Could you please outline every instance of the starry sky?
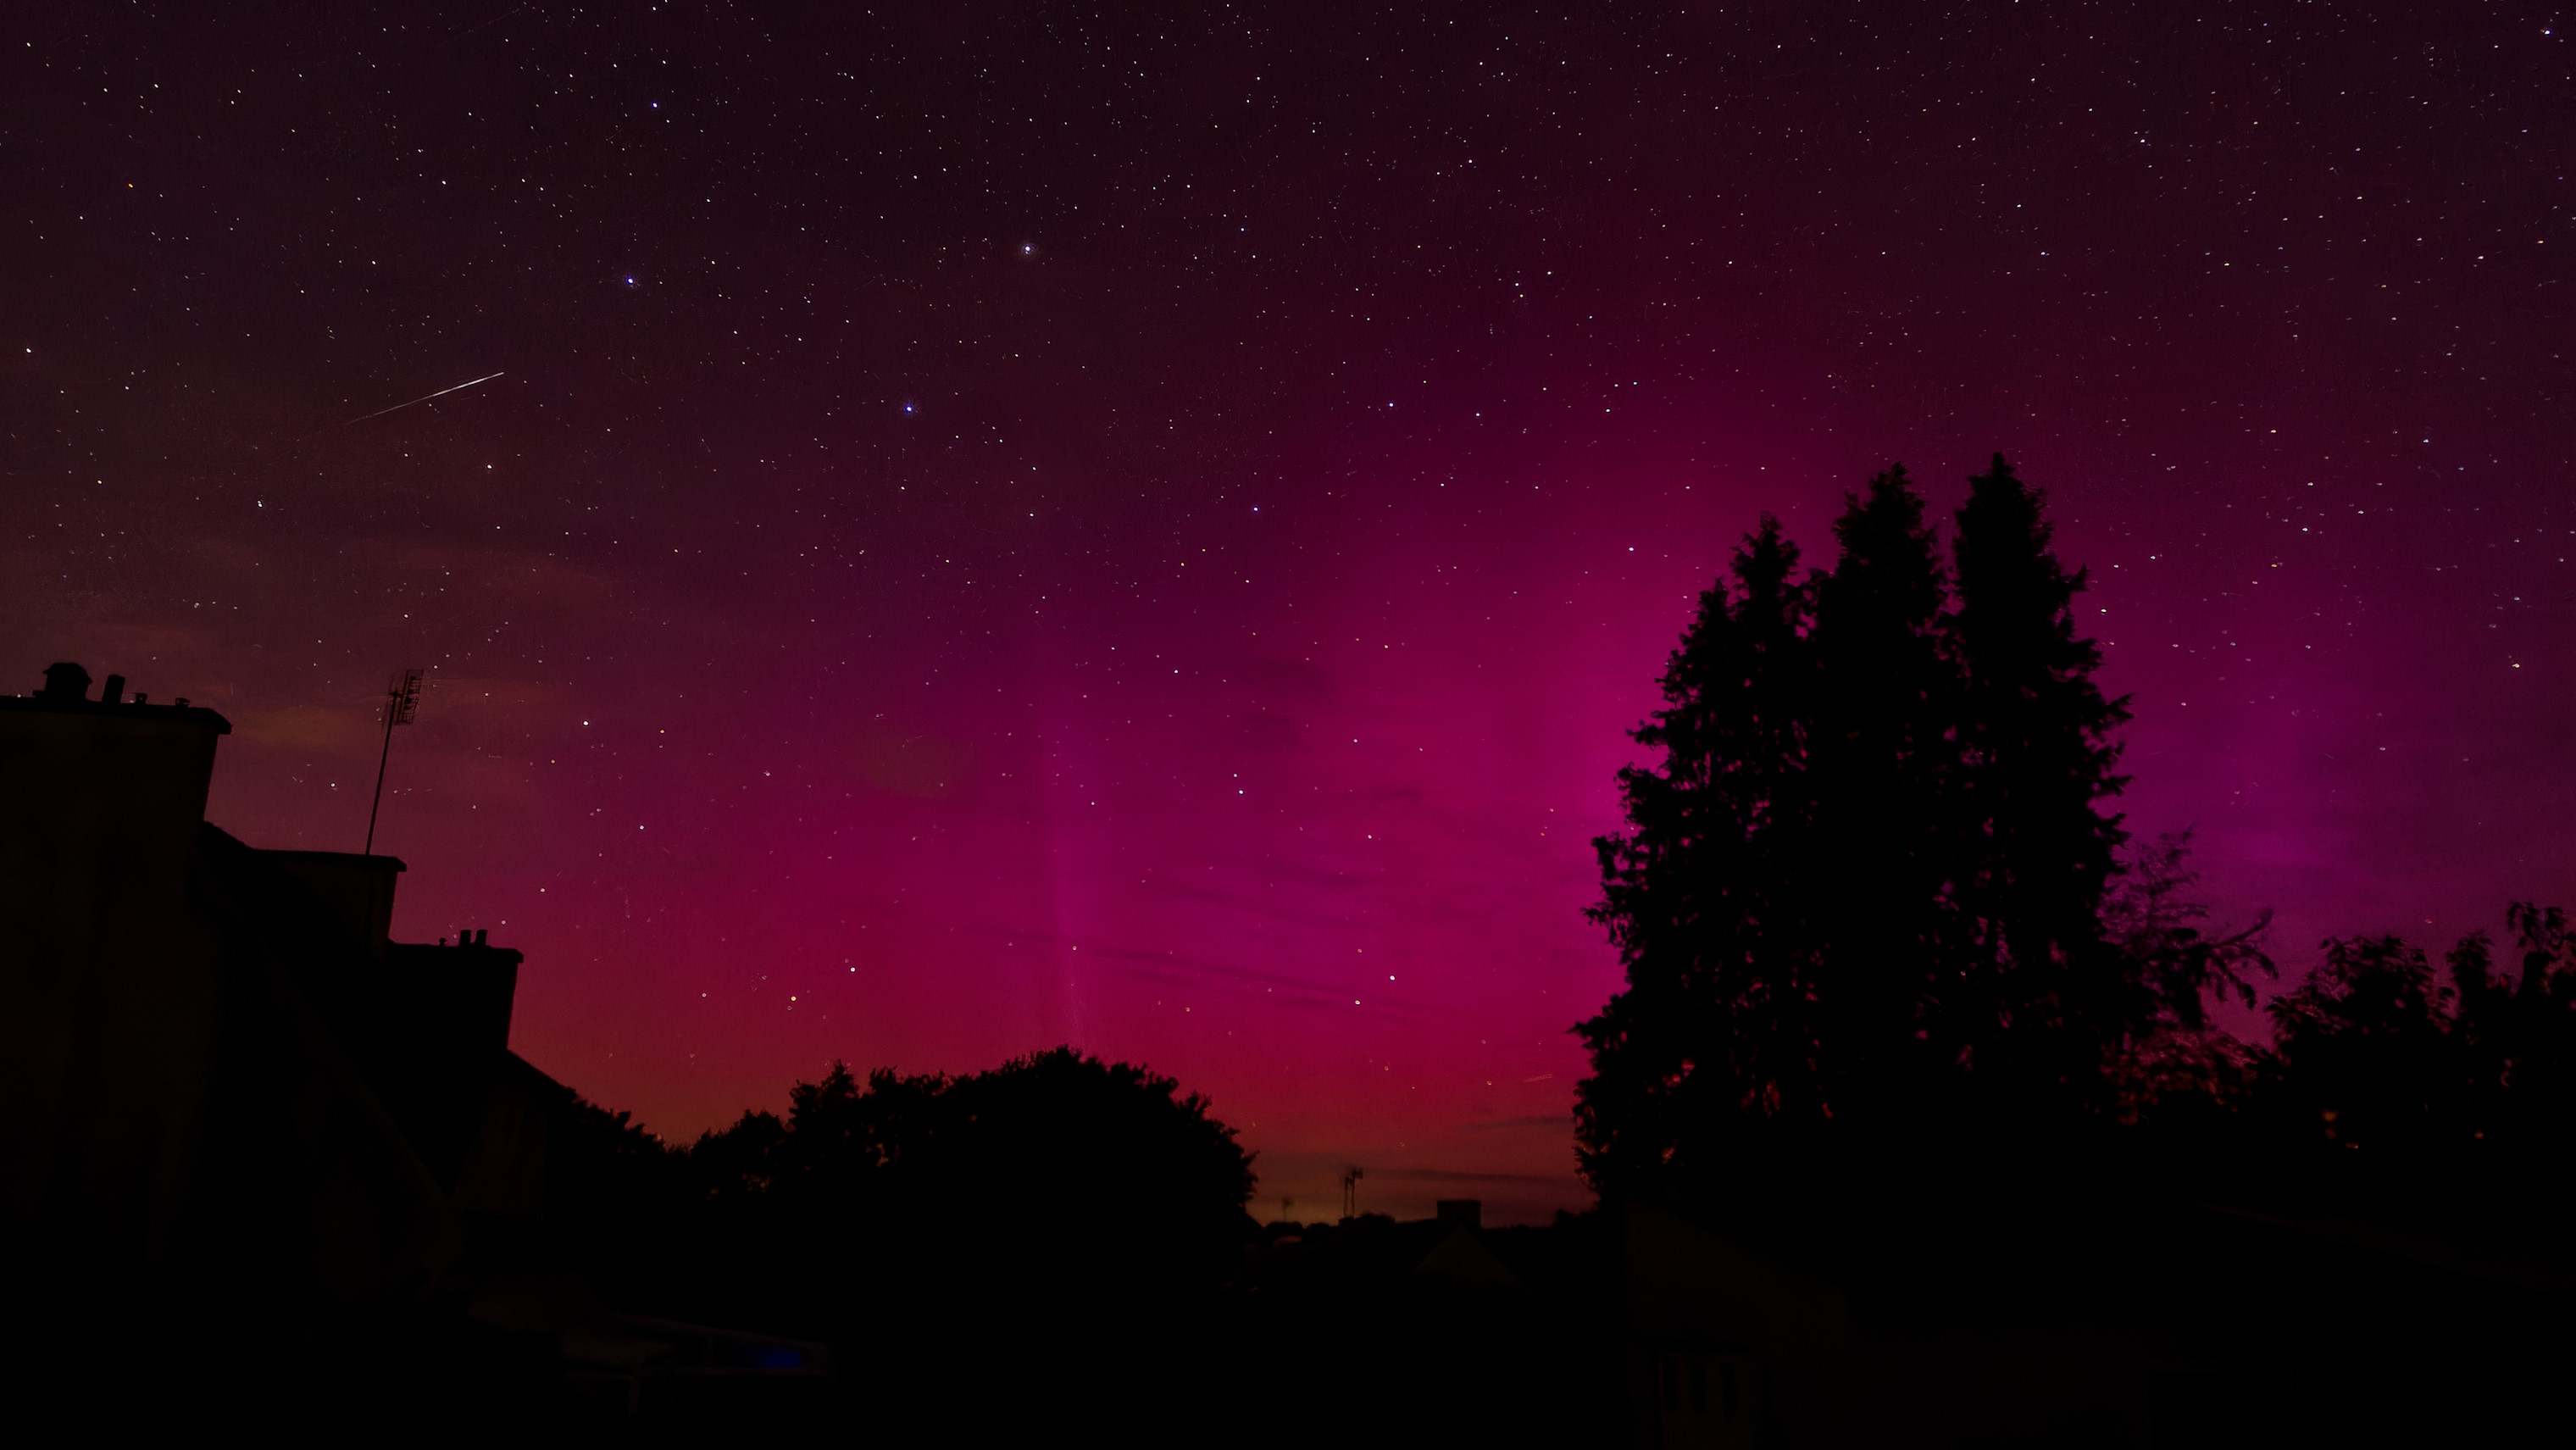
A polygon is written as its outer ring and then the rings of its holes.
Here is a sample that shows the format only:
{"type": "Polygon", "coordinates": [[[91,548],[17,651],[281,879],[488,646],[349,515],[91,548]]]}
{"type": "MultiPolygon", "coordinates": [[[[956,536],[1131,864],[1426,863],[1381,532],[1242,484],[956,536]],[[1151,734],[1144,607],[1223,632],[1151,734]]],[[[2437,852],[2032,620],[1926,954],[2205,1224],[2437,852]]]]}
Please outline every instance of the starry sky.
{"type": "Polygon", "coordinates": [[[969,1071],[1060,1040],[1176,1074],[1260,1151],[1260,1213],[1334,1214],[1342,1168],[1362,1166],[1361,1205],[1408,1215],[1465,1195],[1507,1220],[1578,1204],[1567,1109],[1583,1058],[1566,1029],[1616,988],[1617,961],[1581,912],[1659,664],[1736,538],[1768,509],[1818,556],[1843,491],[1902,459],[1945,514],[1997,448],[2046,490],[2114,691],[2134,695],[2126,808],[2141,833],[2196,828],[2204,892],[2223,920],[2271,907],[2287,974],[2330,932],[2402,929],[2439,944],[2524,896],[2576,903],[2571,431],[2568,20],[2548,5],[2191,4],[1219,6],[445,3],[186,7],[65,3],[15,11],[0,42],[0,618],[23,691],[57,657],[229,715],[210,816],[256,846],[359,848],[388,670],[430,668],[421,720],[396,736],[379,846],[409,862],[395,929],[420,940],[475,926],[526,952],[513,1045],[563,1082],[685,1139],[829,1064],[969,1071]]]}

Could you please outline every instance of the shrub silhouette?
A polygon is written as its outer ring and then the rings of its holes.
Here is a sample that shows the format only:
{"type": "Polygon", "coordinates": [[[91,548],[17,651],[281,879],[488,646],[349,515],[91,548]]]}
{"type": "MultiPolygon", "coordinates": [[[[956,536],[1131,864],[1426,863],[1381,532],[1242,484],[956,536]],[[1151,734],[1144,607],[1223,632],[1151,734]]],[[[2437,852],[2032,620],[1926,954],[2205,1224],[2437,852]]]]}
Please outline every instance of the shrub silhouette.
{"type": "Polygon", "coordinates": [[[872,1072],[863,1083],[838,1062],[819,1080],[795,1084],[787,1117],[750,1112],[729,1129],[704,1135],[688,1153],[698,1193],[722,1243],[751,1256],[726,1277],[782,1290],[807,1305],[799,1320],[827,1319],[861,1303],[900,1304],[909,1312],[989,1312],[997,1303],[1076,1291],[1098,1303],[1148,1301],[1216,1282],[1253,1226],[1244,1209],[1254,1186],[1251,1160],[1199,1094],[1183,1094],[1175,1080],[1059,1047],[961,1077],[872,1072]]]}
{"type": "Polygon", "coordinates": [[[2423,949],[2394,934],[2328,939],[2322,963],[2300,987],[2267,1005],[2276,1038],[2269,1050],[2253,1053],[2255,1144],[2274,1156],[2269,1168],[2295,1195],[2345,1206],[2470,1207],[2484,1218],[2547,1231],[2571,1206],[2565,1166],[2576,1147],[2576,954],[2562,909],[2524,902],[2507,908],[2519,970],[2498,972],[2492,939],[2482,930],[2464,937],[2446,956],[2447,982],[2423,949]]]}

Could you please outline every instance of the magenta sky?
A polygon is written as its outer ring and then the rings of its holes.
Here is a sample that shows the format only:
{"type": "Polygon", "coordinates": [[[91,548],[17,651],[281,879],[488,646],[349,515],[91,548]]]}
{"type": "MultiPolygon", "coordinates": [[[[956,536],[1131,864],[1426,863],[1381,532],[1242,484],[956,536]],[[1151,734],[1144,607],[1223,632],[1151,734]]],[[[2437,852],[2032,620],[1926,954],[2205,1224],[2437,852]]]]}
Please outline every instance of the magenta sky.
{"type": "Polygon", "coordinates": [[[2570,901],[2571,589],[2567,53],[2555,10],[2499,4],[2437,20],[2300,7],[1982,5],[1901,21],[1800,6],[1704,21],[1480,6],[1400,22],[926,7],[920,24],[488,5],[265,11],[243,31],[116,9],[9,36],[0,198],[0,606],[24,690],[58,657],[230,715],[212,815],[254,844],[356,849],[374,760],[374,695],[392,666],[433,667],[423,722],[398,739],[381,845],[411,863],[396,929],[424,939],[475,925],[527,952],[515,1045],[568,1084],[686,1137],[829,1063],[965,1070],[1061,1040],[1178,1075],[1262,1152],[1263,1199],[1329,1213],[1344,1164],[1365,1167],[1364,1203],[1408,1214],[1468,1194],[1515,1218],[1578,1202],[1566,1112],[1582,1058],[1565,1029],[1613,990],[1617,965],[1582,915],[1632,725],[1696,592],[1765,508],[1816,551],[1842,490],[1901,458],[1945,511],[1992,448],[2048,490],[2117,690],[2135,692],[2133,824],[2198,828],[2207,892],[2224,916],[2272,905],[2292,972],[2322,933],[2403,928],[2442,943],[2523,896],[2570,901]],[[356,424],[347,419],[495,370],[481,386],[356,424]]]}

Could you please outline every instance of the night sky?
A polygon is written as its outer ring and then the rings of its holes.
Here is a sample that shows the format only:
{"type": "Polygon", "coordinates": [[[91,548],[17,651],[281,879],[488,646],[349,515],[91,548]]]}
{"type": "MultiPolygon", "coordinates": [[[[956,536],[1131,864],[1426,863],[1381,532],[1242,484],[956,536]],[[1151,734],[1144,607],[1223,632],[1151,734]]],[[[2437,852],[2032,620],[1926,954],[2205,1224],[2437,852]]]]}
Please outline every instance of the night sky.
{"type": "Polygon", "coordinates": [[[1505,1220],[1579,1204],[1567,1109],[1584,1060],[1566,1029],[1615,989],[1617,960],[1582,912],[1659,665],[1739,534],[1774,510],[1821,564],[1842,491],[1902,459],[1945,516],[1994,449],[2046,490],[2128,728],[2132,829],[2196,829],[2205,892],[2223,919],[2273,906],[2287,974],[2330,932],[2403,929],[2439,946],[2523,896],[2576,904],[2571,293],[2569,22],[2548,5],[1847,5],[1353,8],[478,4],[19,7],[0,36],[0,628],[20,692],[58,657],[230,716],[210,817],[256,846],[358,849],[389,669],[431,668],[421,723],[397,736],[379,846],[409,862],[396,933],[422,940],[474,926],[525,952],[514,1045],[561,1081],[685,1139],[829,1064],[969,1071],[1060,1040],[1177,1075],[1261,1152],[1260,1213],[1336,1214],[1341,1168],[1363,1166],[1362,1206],[1418,1215],[1434,1196],[1481,1196],[1505,1220]]]}

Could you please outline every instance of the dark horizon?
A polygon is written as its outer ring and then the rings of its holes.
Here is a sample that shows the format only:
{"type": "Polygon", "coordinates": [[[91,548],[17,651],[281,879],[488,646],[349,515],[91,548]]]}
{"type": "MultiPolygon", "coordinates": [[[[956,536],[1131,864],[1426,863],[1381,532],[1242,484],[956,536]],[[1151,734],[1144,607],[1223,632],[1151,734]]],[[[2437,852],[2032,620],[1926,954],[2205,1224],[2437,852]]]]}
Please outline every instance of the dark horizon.
{"type": "Polygon", "coordinates": [[[1704,602],[1637,740],[1660,758],[1621,780],[1631,831],[1605,847],[1603,921],[1619,938],[1627,986],[1591,1023],[1578,1140],[1598,1206],[1539,1227],[1488,1224],[1474,1198],[1408,1223],[1366,1208],[1351,1166],[1337,1219],[1255,1223],[1255,1161],[1205,1096],[1149,1069],[1058,1047],[967,1075],[831,1071],[683,1148],[590,1101],[509,1049],[522,955],[479,929],[421,944],[391,934],[405,862],[383,855],[251,848],[203,816],[226,718],[57,661],[35,695],[0,695],[0,959],[15,1010],[0,1022],[0,1224],[20,1418],[106,1429],[245,1424],[560,1433],[891,1433],[906,1439],[1111,1429],[1133,1443],[1515,1440],[1604,1445],[1864,1445],[2086,1434],[2167,1447],[2492,1439],[2555,1415],[2567,1337],[2566,1174],[2576,1100],[2576,941],[2561,910],[2516,904],[2510,944],[2466,941],[2442,965],[2395,938],[2346,940],[2275,1014],[2276,1050],[2209,1036],[2202,1001],[2262,966],[2241,937],[2202,936],[2170,850],[2116,880],[2100,800],[2111,723],[2034,495],[1997,457],[1960,514],[1955,573],[1938,565],[1916,495],[1891,472],[1839,521],[1833,570],[1804,576],[1770,520],[1704,602]]]}

